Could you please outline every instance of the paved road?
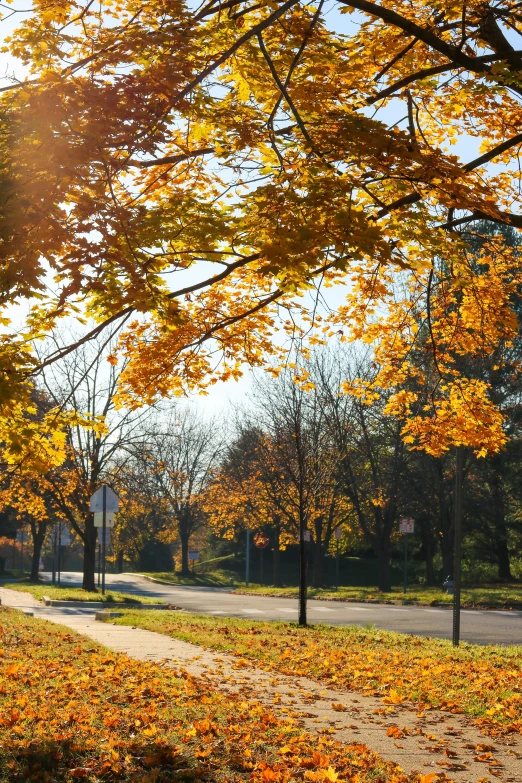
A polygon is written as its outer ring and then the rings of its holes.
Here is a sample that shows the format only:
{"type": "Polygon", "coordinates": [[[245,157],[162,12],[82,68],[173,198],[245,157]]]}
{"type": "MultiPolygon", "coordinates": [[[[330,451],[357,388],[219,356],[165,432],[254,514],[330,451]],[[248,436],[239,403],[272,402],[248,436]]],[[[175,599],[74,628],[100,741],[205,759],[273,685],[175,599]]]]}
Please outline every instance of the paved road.
{"type": "MultiPolygon", "coordinates": [[[[107,575],[107,588],[133,594],[140,594],[165,600],[187,610],[218,616],[232,616],[262,620],[296,621],[297,617],[297,600],[272,597],[237,595],[224,588],[161,585],[132,574],[117,575],[107,575]]],[[[372,625],[383,629],[432,637],[451,638],[452,630],[452,609],[440,608],[397,606],[312,600],[308,604],[309,623],[321,622],[338,625],[372,625]]],[[[522,612],[463,610],[461,621],[461,638],[465,641],[482,644],[522,645],[522,612]]],[[[81,585],[81,573],[62,573],[62,584],[81,585]]],[[[47,573],[43,578],[51,578],[47,573]]]]}

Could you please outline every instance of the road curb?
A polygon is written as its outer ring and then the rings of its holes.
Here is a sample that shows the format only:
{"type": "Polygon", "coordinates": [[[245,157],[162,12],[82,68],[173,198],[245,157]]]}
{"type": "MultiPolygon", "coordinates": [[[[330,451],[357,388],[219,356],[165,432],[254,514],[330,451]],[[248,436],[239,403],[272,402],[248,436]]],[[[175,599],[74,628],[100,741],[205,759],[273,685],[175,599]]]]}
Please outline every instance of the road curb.
{"type": "Polygon", "coordinates": [[[59,608],[75,608],[104,609],[108,606],[120,609],[152,609],[154,610],[167,609],[169,605],[165,603],[157,604],[133,603],[111,603],[99,601],[95,602],[91,601],[80,601],[52,599],[45,595],[41,601],[47,606],[59,608]]]}

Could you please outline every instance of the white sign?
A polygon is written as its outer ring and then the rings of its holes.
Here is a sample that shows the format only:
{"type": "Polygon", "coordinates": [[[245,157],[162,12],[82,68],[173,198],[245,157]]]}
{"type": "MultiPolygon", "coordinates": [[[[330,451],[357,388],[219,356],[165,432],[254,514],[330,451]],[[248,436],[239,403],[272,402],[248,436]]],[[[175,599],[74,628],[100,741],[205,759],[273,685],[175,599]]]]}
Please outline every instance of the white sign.
{"type": "MultiPolygon", "coordinates": [[[[94,514],[94,526],[98,528],[103,528],[103,512],[96,511],[94,514]]],[[[106,512],[106,527],[110,528],[114,527],[115,512],[106,512]]]]}
{"type": "Polygon", "coordinates": [[[199,552],[197,551],[189,551],[188,554],[188,559],[191,561],[195,561],[199,559],[199,552]]]}
{"type": "MultiPolygon", "coordinates": [[[[105,530],[105,542],[106,546],[109,546],[110,542],[110,528],[107,527],[105,530]]],[[[103,545],[103,528],[98,528],[98,542],[102,547],[103,545]]]]}
{"type": "Polygon", "coordinates": [[[342,530],[340,527],[336,527],[334,535],[336,540],[340,540],[342,536],[342,530]]]}
{"type": "Polygon", "coordinates": [[[29,536],[28,538],[28,534],[25,530],[21,530],[16,533],[16,541],[21,543],[25,543],[28,542],[29,536]]]}
{"type": "Polygon", "coordinates": [[[115,492],[109,487],[103,484],[92,496],[90,502],[90,511],[95,512],[103,512],[103,501],[104,489],[106,496],[106,506],[105,510],[108,512],[117,512],[119,507],[119,499],[115,492]]]}
{"type": "Polygon", "coordinates": [[[304,530],[303,533],[303,540],[306,542],[310,542],[311,540],[311,531],[309,530],[304,530]]]}
{"type": "Polygon", "coordinates": [[[399,522],[400,533],[407,534],[414,534],[414,520],[411,518],[402,518],[399,522]]]}

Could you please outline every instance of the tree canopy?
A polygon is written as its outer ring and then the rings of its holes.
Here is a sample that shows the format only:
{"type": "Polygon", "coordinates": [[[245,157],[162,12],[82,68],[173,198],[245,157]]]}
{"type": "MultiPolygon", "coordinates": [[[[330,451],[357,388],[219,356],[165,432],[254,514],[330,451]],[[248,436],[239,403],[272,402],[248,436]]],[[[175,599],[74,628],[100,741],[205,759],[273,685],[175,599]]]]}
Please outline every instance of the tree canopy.
{"type": "Polygon", "coordinates": [[[121,403],[133,405],[165,394],[182,394],[240,374],[243,362],[258,366],[279,351],[275,330],[323,341],[336,332],[375,343],[378,368],[370,387],[363,382],[346,389],[363,397],[403,384],[400,392],[390,395],[387,410],[405,419],[404,435],[411,444],[437,455],[458,443],[482,453],[497,451],[505,441],[502,412],[491,399],[489,382],[473,374],[473,361],[515,338],[518,326],[514,303],[521,284],[518,254],[493,232],[475,253],[467,236],[479,220],[522,228],[519,161],[522,52],[517,48],[522,22],[517,3],[338,0],[309,4],[298,0],[188,4],[175,0],[126,0],[104,3],[38,1],[5,44],[31,75],[4,88],[1,109],[1,251],[0,302],[6,306],[23,298],[36,302],[22,334],[2,336],[2,399],[10,401],[37,368],[26,341],[46,334],[60,316],[81,313],[98,321],[90,336],[122,329],[118,351],[129,359],[120,390],[121,403]],[[321,314],[305,293],[341,282],[348,292],[347,303],[332,314],[321,314]],[[419,349],[430,359],[418,362],[419,349]]]}

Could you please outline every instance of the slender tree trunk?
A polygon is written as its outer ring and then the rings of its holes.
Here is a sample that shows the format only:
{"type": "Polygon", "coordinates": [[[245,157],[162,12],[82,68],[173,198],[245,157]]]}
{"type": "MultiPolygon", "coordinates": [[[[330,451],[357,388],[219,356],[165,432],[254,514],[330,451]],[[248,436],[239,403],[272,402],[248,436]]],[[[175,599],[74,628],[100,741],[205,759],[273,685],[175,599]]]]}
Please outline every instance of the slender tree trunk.
{"type": "Polygon", "coordinates": [[[93,514],[89,513],[86,519],[84,539],[84,552],[83,575],[83,589],[94,592],[96,588],[95,572],[96,562],[97,530],[94,526],[94,519],[93,514]]]}
{"type": "Polygon", "coordinates": [[[322,542],[318,534],[313,545],[313,585],[315,588],[319,588],[323,586],[323,569],[324,563],[322,542]]]}
{"type": "Polygon", "coordinates": [[[39,566],[41,554],[41,551],[45,537],[46,529],[46,524],[41,522],[37,525],[31,521],[30,523],[33,542],[33,552],[31,564],[30,581],[37,582],[39,578],[39,566]]]}
{"type": "Polygon", "coordinates": [[[378,589],[382,592],[389,592],[391,588],[390,575],[390,564],[389,541],[387,540],[380,539],[377,544],[378,572],[378,589]]]}
{"type": "Polygon", "coordinates": [[[280,563],[280,521],[277,517],[274,522],[274,537],[273,560],[273,586],[280,586],[281,582],[280,563]]]}
{"type": "Polygon", "coordinates": [[[190,535],[184,530],[180,529],[181,557],[181,574],[185,576],[190,575],[190,571],[188,555],[189,547],[189,541],[190,535]]]}
{"type": "Polygon", "coordinates": [[[123,571],[123,567],[124,553],[123,549],[120,549],[117,556],[117,573],[121,574],[123,571]]]}

